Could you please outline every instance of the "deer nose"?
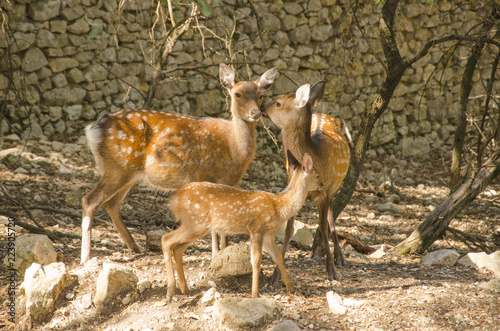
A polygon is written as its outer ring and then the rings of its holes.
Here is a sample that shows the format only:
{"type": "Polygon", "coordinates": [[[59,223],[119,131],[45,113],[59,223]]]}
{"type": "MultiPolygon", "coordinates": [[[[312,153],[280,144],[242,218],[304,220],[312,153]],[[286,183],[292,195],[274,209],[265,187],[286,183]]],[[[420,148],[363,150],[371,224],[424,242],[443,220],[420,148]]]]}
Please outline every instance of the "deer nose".
{"type": "Polygon", "coordinates": [[[257,109],[252,109],[251,112],[251,117],[255,120],[259,119],[261,115],[261,111],[257,109]]]}

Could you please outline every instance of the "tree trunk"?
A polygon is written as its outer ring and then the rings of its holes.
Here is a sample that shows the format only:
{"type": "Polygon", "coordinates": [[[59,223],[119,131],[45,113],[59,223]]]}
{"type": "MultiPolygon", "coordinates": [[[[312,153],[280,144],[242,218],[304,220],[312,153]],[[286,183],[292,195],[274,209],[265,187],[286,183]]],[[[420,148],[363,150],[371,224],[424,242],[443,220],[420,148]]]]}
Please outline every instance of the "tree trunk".
{"type": "Polygon", "coordinates": [[[483,191],[500,173],[500,151],[498,151],[492,157],[475,175],[471,175],[465,182],[433,211],[417,228],[410,236],[394,248],[397,252],[404,254],[421,254],[427,250],[437,239],[444,235],[451,221],[483,191]]]}
{"type": "MultiPolygon", "coordinates": [[[[478,41],[472,49],[463,74],[461,83],[460,100],[460,114],[454,138],[454,144],[452,152],[452,157],[450,185],[452,192],[458,188],[462,179],[461,170],[463,163],[463,150],[466,133],[467,121],[467,116],[466,114],[469,98],[473,83],[472,79],[478,62],[482,54],[482,51],[485,45],[485,41],[478,41]]],[[[482,34],[488,33],[492,28],[494,21],[492,20],[486,20],[482,29],[482,34]]]]}
{"type": "MultiPolygon", "coordinates": [[[[332,203],[333,219],[336,220],[351,198],[357,184],[358,179],[361,172],[366,150],[368,149],[369,142],[374,125],[387,108],[389,103],[396,88],[400,82],[405,70],[410,66],[408,62],[404,62],[401,57],[394,36],[394,19],[399,0],[386,0],[382,9],[380,23],[380,37],[387,63],[387,77],[383,83],[378,96],[363,116],[362,122],[358,132],[354,139],[354,146],[351,155],[350,166],[348,172],[340,190],[335,197],[332,203]]],[[[320,246],[319,231],[317,231],[313,245],[313,253],[320,246]]]]}

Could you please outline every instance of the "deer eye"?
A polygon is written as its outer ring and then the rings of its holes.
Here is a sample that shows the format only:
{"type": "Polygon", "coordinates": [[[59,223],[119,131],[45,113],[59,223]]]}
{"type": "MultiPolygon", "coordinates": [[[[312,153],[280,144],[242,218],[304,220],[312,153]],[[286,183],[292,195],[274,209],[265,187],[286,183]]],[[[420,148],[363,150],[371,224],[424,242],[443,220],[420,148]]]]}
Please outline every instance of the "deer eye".
{"type": "Polygon", "coordinates": [[[240,98],[241,96],[241,94],[239,93],[235,93],[236,98],[240,98]]]}
{"type": "Polygon", "coordinates": [[[275,103],[276,107],[281,107],[281,103],[277,102],[276,101],[276,105],[275,103]]]}

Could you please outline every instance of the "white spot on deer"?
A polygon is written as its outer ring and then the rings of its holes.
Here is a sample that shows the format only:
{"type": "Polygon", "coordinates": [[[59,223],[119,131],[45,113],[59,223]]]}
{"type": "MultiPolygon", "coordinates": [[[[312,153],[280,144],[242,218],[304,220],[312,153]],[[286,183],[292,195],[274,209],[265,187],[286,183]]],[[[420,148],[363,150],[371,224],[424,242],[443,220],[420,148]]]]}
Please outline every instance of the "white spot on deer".
{"type": "Polygon", "coordinates": [[[153,164],[155,160],[153,156],[149,155],[150,156],[147,156],[145,164],[145,166],[149,166],[153,164]]]}
{"type": "Polygon", "coordinates": [[[142,116],[142,119],[145,121],[147,121],[147,117],[146,116],[142,116]]]}
{"type": "Polygon", "coordinates": [[[117,135],[118,137],[118,139],[123,140],[127,138],[127,134],[123,131],[121,130],[119,130],[117,135]]]}
{"type": "Polygon", "coordinates": [[[132,147],[128,147],[127,149],[127,153],[130,154],[131,154],[132,150],[132,147]]]}
{"type": "Polygon", "coordinates": [[[131,119],[133,115],[134,114],[129,113],[129,115],[128,113],[126,117],[129,119],[131,119]]]}
{"type": "Polygon", "coordinates": [[[125,153],[127,149],[124,147],[122,149],[121,147],[121,152],[125,153]]]}
{"type": "Polygon", "coordinates": [[[137,128],[140,130],[143,130],[144,128],[144,124],[142,123],[140,123],[137,128]]]}

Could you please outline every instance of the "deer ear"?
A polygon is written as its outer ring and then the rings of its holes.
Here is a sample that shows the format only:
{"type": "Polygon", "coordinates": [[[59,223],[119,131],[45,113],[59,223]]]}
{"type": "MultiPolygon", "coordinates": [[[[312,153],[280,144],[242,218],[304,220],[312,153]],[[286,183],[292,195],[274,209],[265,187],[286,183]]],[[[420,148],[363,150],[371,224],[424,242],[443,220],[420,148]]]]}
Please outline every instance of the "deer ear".
{"type": "Polygon", "coordinates": [[[303,160],[303,165],[302,165],[304,173],[310,173],[312,170],[313,166],[313,162],[311,156],[305,152],[303,160]]]}
{"type": "Polygon", "coordinates": [[[223,86],[229,90],[233,88],[235,84],[235,76],[234,71],[225,64],[224,63],[220,63],[219,71],[220,81],[223,86]]]}
{"type": "Polygon", "coordinates": [[[287,162],[290,169],[293,170],[299,167],[300,165],[298,161],[293,155],[290,151],[291,150],[287,150],[287,162]]]}
{"type": "Polygon", "coordinates": [[[278,72],[278,67],[273,67],[275,68],[270,69],[267,71],[256,81],[255,82],[262,91],[265,91],[269,89],[272,85],[276,77],[278,72]]]}
{"type": "Polygon", "coordinates": [[[308,103],[313,107],[317,105],[321,100],[323,96],[326,83],[325,81],[320,81],[313,86],[311,87],[309,97],[308,103]]]}
{"type": "Polygon", "coordinates": [[[310,84],[305,84],[300,87],[296,92],[295,96],[296,108],[300,108],[304,107],[307,103],[309,99],[310,91],[310,84]]]}

